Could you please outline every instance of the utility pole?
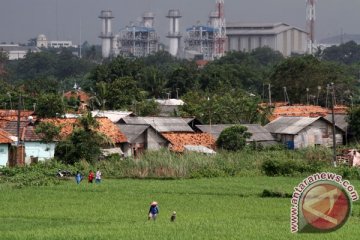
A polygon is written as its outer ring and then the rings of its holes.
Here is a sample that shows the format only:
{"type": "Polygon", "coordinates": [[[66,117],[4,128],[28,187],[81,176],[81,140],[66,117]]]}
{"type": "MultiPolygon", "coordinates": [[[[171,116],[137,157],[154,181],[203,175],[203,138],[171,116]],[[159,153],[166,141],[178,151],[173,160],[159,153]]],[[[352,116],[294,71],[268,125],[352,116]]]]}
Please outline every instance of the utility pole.
{"type": "Polygon", "coordinates": [[[268,87],[268,91],[269,97],[268,95],[269,99],[269,106],[273,105],[272,104],[271,97],[271,85],[269,82],[268,87]]]}
{"type": "Polygon", "coordinates": [[[332,114],[332,127],[333,145],[333,164],[335,168],[336,166],[336,144],[335,123],[334,111],[335,99],[334,83],[331,83],[332,91],[332,97],[331,95],[332,102],[331,106],[332,114]]]}

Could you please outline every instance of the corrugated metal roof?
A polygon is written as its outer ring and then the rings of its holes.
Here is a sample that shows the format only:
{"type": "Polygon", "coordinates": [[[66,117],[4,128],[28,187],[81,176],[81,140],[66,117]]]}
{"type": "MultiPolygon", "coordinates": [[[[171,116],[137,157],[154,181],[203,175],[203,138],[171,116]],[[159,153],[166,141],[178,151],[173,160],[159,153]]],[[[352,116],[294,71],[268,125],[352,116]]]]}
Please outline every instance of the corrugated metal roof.
{"type": "Polygon", "coordinates": [[[136,138],[138,138],[146,129],[150,127],[149,125],[133,125],[121,124],[117,124],[117,127],[119,127],[121,132],[124,133],[127,138],[129,143],[133,143],[136,138]]]}
{"type": "Polygon", "coordinates": [[[194,131],[188,124],[189,119],[178,118],[174,117],[126,117],[121,120],[126,124],[130,124],[151,125],[156,131],[161,132],[194,132],[194,131]]]}
{"type": "Polygon", "coordinates": [[[275,24],[268,23],[262,24],[252,23],[248,24],[244,23],[227,23],[227,25],[226,29],[228,35],[240,35],[238,34],[245,35],[271,35],[278,34],[285,31],[292,29],[295,29],[302,32],[306,33],[305,31],[299,28],[283,23],[273,23],[275,24]]]}
{"type": "Polygon", "coordinates": [[[124,154],[120,148],[111,148],[107,149],[101,149],[102,154],[105,156],[109,156],[113,154],[119,154],[121,156],[124,154]]]}
{"type": "Polygon", "coordinates": [[[312,118],[308,117],[280,117],[275,120],[267,124],[265,127],[268,131],[272,133],[283,134],[288,134],[292,135],[296,134],[306,127],[313,123],[321,118],[321,117],[312,118]]]}
{"type": "MultiPolygon", "coordinates": [[[[335,125],[340,128],[344,131],[347,131],[349,123],[345,120],[347,119],[347,115],[340,114],[336,114],[334,115],[335,125]]],[[[329,114],[325,117],[324,118],[330,122],[332,122],[332,116],[333,115],[329,114]]]]}
{"type": "Polygon", "coordinates": [[[187,151],[197,152],[209,154],[216,154],[216,152],[214,150],[201,145],[184,145],[184,150],[187,151]]]}
{"type": "MultiPolygon", "coordinates": [[[[240,124],[243,126],[247,127],[248,131],[253,135],[247,140],[250,141],[275,141],[274,137],[273,137],[269,131],[262,126],[258,124],[240,124]]],[[[215,125],[197,125],[195,126],[203,132],[211,133],[214,137],[216,140],[220,135],[221,133],[224,129],[236,125],[234,124],[219,124],[215,125]]]]}
{"type": "Polygon", "coordinates": [[[93,117],[106,117],[112,121],[113,123],[117,123],[121,119],[128,116],[133,115],[133,112],[123,111],[106,111],[96,110],[91,112],[93,117]]]}

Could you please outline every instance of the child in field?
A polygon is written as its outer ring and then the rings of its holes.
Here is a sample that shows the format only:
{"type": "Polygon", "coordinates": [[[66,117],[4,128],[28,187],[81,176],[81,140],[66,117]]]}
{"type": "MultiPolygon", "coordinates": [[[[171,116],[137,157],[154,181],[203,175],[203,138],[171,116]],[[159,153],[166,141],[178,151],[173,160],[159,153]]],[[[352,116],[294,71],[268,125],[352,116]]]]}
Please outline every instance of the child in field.
{"type": "Polygon", "coordinates": [[[157,216],[159,212],[158,205],[158,203],[154,201],[154,202],[151,203],[150,206],[148,217],[148,221],[149,220],[151,219],[155,221],[157,216]]]}
{"type": "Polygon", "coordinates": [[[97,168],[96,175],[96,181],[94,182],[99,183],[101,182],[101,171],[98,169],[97,168]]]}
{"type": "Polygon", "coordinates": [[[88,181],[89,183],[93,183],[94,175],[93,171],[91,170],[90,169],[88,177],[88,181]]]}

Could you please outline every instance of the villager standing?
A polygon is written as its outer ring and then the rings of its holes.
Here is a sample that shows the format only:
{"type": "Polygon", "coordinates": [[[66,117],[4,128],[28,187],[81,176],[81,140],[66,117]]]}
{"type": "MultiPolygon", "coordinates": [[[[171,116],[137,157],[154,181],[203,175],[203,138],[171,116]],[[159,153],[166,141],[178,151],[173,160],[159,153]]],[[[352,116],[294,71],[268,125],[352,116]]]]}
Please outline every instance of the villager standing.
{"type": "Polygon", "coordinates": [[[97,183],[101,183],[101,172],[98,168],[96,172],[96,177],[95,182],[97,183]]]}
{"type": "Polygon", "coordinates": [[[77,183],[77,184],[81,184],[80,183],[82,179],[82,178],[81,174],[78,170],[75,176],[75,179],[77,183]]]}
{"type": "Polygon", "coordinates": [[[88,181],[89,183],[93,183],[94,175],[93,171],[91,170],[90,169],[88,177],[88,181]]]}
{"type": "Polygon", "coordinates": [[[155,221],[159,212],[158,205],[158,203],[154,201],[150,204],[150,207],[148,215],[148,220],[150,220],[151,219],[155,221]]]}

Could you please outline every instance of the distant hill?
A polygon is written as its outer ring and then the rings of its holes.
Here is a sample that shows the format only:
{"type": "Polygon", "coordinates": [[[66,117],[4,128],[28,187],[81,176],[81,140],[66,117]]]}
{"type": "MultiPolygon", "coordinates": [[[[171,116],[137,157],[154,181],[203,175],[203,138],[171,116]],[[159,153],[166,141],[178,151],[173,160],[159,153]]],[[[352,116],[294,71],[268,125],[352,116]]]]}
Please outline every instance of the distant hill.
{"type": "Polygon", "coordinates": [[[323,39],[319,42],[322,44],[336,44],[345,43],[351,41],[353,41],[357,43],[358,44],[360,44],[360,34],[345,34],[341,35],[338,35],[331,37],[323,39]]]}

